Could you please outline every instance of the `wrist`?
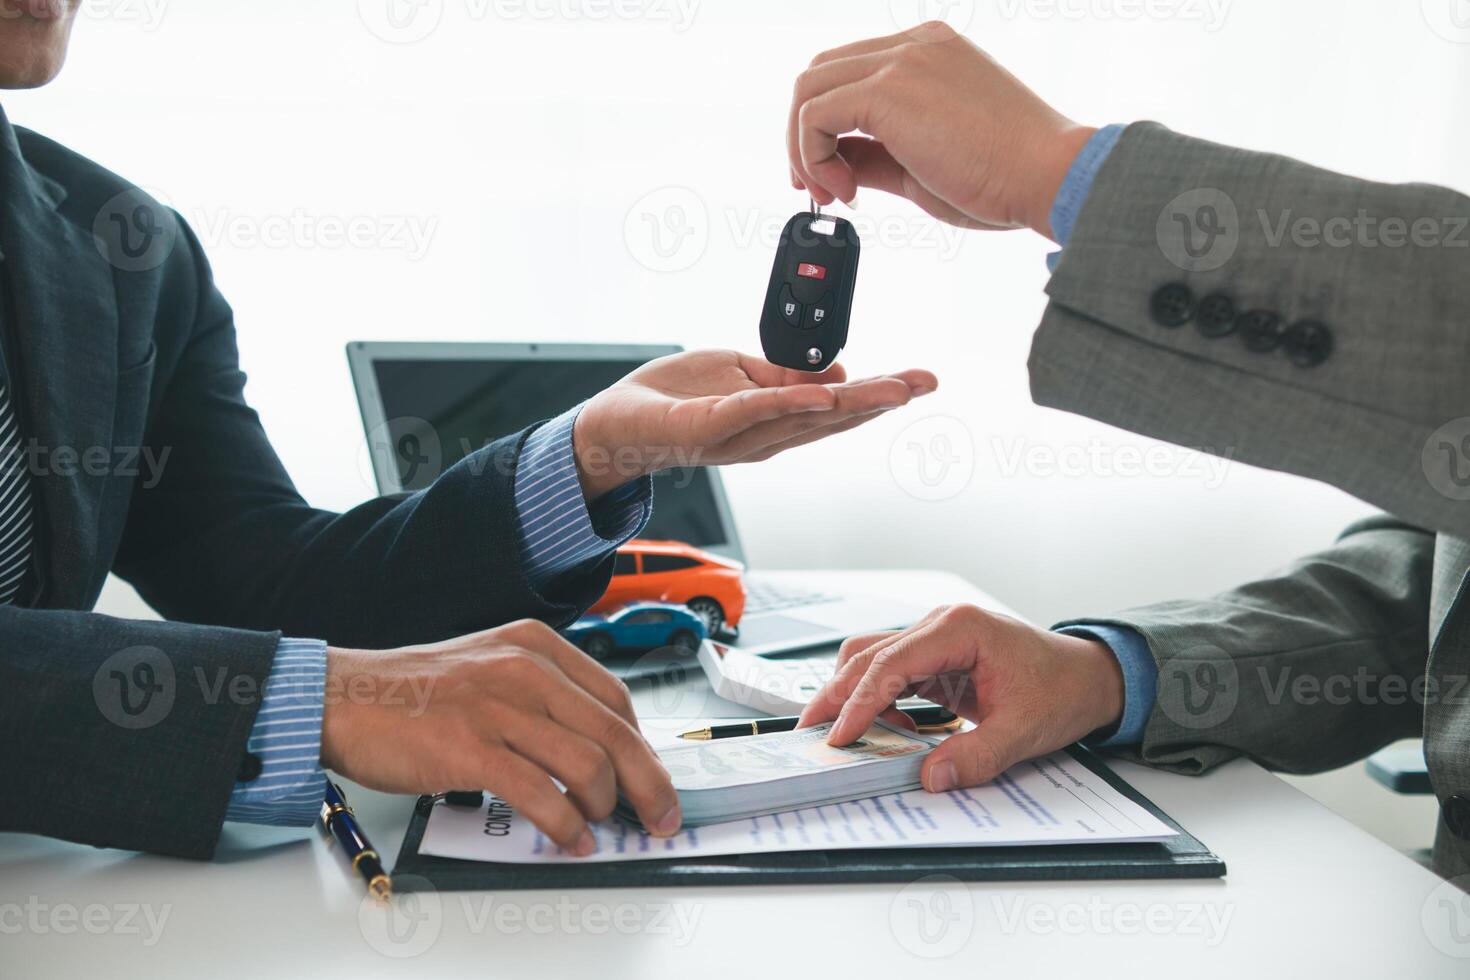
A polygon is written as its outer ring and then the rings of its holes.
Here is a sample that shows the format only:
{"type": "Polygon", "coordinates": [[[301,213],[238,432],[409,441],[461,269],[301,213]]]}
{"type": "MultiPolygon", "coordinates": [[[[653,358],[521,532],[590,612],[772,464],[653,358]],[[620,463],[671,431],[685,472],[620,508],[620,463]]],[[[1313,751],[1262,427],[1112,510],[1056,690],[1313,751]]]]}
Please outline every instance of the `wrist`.
{"type": "Polygon", "coordinates": [[[645,474],[632,453],[613,449],[602,435],[601,412],[595,398],[578,413],[573,425],[572,437],[573,453],[578,479],[585,501],[590,504],[623,485],[645,474]]]}
{"type": "Polygon", "coordinates": [[[1126,702],[1124,676],[1116,655],[1105,642],[1089,637],[1064,634],[1054,634],[1073,658],[1075,665],[1074,673],[1081,686],[1079,701],[1089,730],[1094,732],[1115,727],[1121,722],[1126,702]]]}
{"type": "Polygon", "coordinates": [[[1031,169],[1034,177],[1031,183],[1023,218],[1028,227],[1052,241],[1057,240],[1051,225],[1051,210],[1072,165],[1082,150],[1097,131],[1097,127],[1081,126],[1065,120],[1063,125],[1048,135],[1031,169]]]}
{"type": "Polygon", "coordinates": [[[324,685],[322,723],[319,759],[324,767],[341,771],[344,750],[353,743],[353,739],[349,732],[351,721],[349,710],[352,704],[350,699],[332,696],[334,692],[342,691],[353,677],[365,672],[364,659],[368,656],[367,652],[328,646],[326,653],[326,676],[324,685]]]}

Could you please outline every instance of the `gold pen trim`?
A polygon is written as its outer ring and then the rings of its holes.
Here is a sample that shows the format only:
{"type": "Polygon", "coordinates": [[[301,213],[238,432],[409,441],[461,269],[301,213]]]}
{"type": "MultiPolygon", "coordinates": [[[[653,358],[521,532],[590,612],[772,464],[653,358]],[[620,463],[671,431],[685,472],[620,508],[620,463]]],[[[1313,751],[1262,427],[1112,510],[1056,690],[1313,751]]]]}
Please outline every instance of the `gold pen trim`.
{"type": "Polygon", "coordinates": [[[358,870],[358,865],[360,861],[369,856],[376,860],[380,859],[378,853],[372,849],[364,849],[354,856],[351,863],[354,871],[358,870]]]}

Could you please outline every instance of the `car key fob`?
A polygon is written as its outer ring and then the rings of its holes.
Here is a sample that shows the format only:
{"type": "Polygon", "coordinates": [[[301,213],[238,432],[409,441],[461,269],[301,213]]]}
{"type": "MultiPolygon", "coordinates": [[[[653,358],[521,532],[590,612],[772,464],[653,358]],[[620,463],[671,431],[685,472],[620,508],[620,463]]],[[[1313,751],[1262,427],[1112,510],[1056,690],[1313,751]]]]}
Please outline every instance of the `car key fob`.
{"type": "Polygon", "coordinates": [[[760,336],[765,357],[772,363],[789,368],[819,373],[834,363],[846,343],[861,242],[851,222],[822,214],[815,205],[810,212],[797,213],[782,230],[760,320],[760,336]]]}

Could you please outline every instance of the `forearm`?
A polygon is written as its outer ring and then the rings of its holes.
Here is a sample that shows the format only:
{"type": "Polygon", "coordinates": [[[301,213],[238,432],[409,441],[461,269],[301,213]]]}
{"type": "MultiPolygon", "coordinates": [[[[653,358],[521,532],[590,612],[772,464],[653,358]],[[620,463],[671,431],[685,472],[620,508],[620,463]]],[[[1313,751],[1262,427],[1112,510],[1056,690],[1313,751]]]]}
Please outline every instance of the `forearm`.
{"type": "MultiPolygon", "coordinates": [[[[1358,759],[1391,740],[1418,734],[1425,699],[1440,695],[1424,689],[1429,612],[1428,593],[1434,536],[1418,529],[1379,520],[1350,530],[1333,548],[1301,560],[1276,575],[1205,600],[1166,602],[1062,625],[1065,630],[1105,627],[1135,632],[1157,664],[1156,694],[1136,748],[1125,751],[1147,764],[1197,774],[1242,753],[1272,768],[1295,772],[1324,770],[1358,759]]],[[[1145,706],[1130,704],[1126,714],[1135,715],[1145,706]]]]}
{"type": "MultiPolygon", "coordinates": [[[[228,820],[281,825],[308,825],[320,809],[325,778],[321,763],[328,648],[322,641],[282,639],[261,693],[261,703],[227,813],[228,820]]],[[[610,494],[592,511],[583,499],[572,454],[571,430],[578,411],[573,410],[530,435],[514,482],[523,556],[527,577],[538,592],[545,592],[557,578],[599,561],[619,543],[636,533],[648,519],[650,496],[646,478],[610,494]]]]}
{"type": "Polygon", "coordinates": [[[1323,480],[1426,527],[1470,535],[1470,512],[1463,508],[1461,434],[1441,428],[1470,415],[1470,394],[1460,368],[1470,354],[1470,278],[1462,274],[1470,247],[1470,201],[1453,191],[1422,185],[1387,185],[1349,178],[1280,157],[1223,147],[1173,134],[1152,123],[1130,125],[1095,177],[1047,288],[1051,301],[1034,341],[1030,362],[1032,393],[1037,402],[1249,463],[1323,480]]]}
{"type": "MultiPolygon", "coordinates": [[[[117,568],[163,616],[319,637],[338,646],[378,649],[463,635],[525,617],[560,624],[571,621],[604,590],[611,562],[587,564],[559,577],[555,597],[543,595],[531,579],[521,548],[521,528],[513,488],[526,431],[503,438],[456,463],[427,489],[403,498],[377,498],[338,515],[308,507],[289,487],[270,486],[272,500],[222,513],[171,549],[151,551],[140,561],[131,548],[117,568]]],[[[155,492],[187,496],[194,475],[179,458],[176,470],[155,492]]],[[[140,536],[152,521],[139,521],[128,536],[140,536]]],[[[200,471],[199,480],[214,486],[216,474],[200,471]]],[[[151,511],[166,504],[161,500],[144,505],[151,511]]]]}

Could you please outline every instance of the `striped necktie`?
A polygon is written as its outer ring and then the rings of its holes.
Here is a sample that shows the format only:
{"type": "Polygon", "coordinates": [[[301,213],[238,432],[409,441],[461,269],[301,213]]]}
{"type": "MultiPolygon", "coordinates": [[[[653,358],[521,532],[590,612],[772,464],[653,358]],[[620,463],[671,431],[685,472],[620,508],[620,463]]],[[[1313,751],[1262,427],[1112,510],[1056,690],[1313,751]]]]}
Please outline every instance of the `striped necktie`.
{"type": "Polygon", "coordinates": [[[15,601],[25,583],[32,552],[32,507],[30,483],[17,419],[11,402],[9,389],[0,378],[0,605],[8,605],[15,601]]]}
{"type": "MultiPolygon", "coordinates": [[[[18,419],[11,400],[8,370],[13,362],[5,356],[9,352],[0,347],[0,605],[11,605],[22,595],[29,578],[28,573],[33,551],[32,487],[18,419]]],[[[0,335],[11,315],[5,257],[0,253],[0,335]]]]}

